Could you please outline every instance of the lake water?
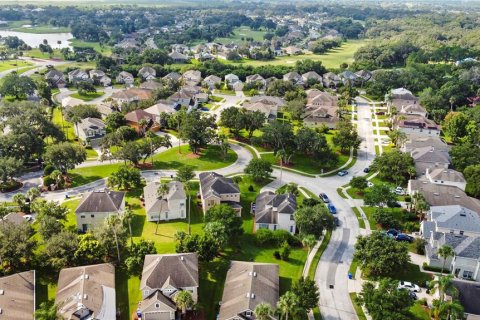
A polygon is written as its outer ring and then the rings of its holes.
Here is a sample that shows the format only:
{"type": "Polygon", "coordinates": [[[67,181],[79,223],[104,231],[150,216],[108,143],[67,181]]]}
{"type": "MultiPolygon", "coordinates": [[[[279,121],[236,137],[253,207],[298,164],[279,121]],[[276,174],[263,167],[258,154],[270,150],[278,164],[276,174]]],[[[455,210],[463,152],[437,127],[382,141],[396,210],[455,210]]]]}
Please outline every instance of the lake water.
{"type": "Polygon", "coordinates": [[[32,47],[37,47],[42,44],[44,39],[46,39],[51,47],[55,49],[60,48],[65,48],[67,47],[72,48],[68,40],[73,38],[73,35],[70,33],[59,33],[39,34],[27,33],[14,31],[4,30],[0,30],[0,36],[3,37],[12,36],[16,36],[22,40],[28,45],[32,47]],[[61,40],[61,44],[56,43],[61,40]]]}

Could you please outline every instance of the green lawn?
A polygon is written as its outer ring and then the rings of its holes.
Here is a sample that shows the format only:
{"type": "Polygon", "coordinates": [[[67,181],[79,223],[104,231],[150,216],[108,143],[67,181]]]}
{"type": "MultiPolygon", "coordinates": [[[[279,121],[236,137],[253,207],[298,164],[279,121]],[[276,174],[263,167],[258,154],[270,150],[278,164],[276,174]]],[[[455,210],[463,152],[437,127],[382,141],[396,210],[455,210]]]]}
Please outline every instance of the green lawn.
{"type": "Polygon", "coordinates": [[[50,55],[49,53],[45,53],[40,51],[39,48],[31,48],[33,49],[27,51],[23,51],[23,55],[27,57],[30,57],[44,59],[48,59],[52,58],[59,59],[63,59],[63,56],[58,49],[53,49],[53,53],[50,55]]]}
{"type": "Polygon", "coordinates": [[[98,92],[87,93],[83,95],[82,95],[77,92],[70,95],[71,97],[83,100],[84,101],[88,102],[98,98],[104,95],[104,92],[102,91],[96,91],[98,92]]]}
{"type": "Polygon", "coordinates": [[[13,31],[28,33],[36,34],[40,34],[61,33],[69,33],[71,28],[67,27],[56,27],[49,25],[44,24],[40,25],[36,25],[32,27],[22,27],[22,26],[10,29],[13,31]]]}
{"type": "Polygon", "coordinates": [[[431,320],[431,318],[428,311],[427,310],[421,303],[417,301],[410,309],[410,311],[415,320],[431,320]]]}
{"type": "Polygon", "coordinates": [[[356,207],[352,207],[352,210],[355,214],[357,218],[359,225],[359,227],[364,229],[366,228],[365,223],[365,222],[362,217],[359,211],[356,207]]]}
{"type": "Polygon", "coordinates": [[[356,301],[357,294],[355,292],[351,292],[350,295],[351,300],[358,318],[360,320],[367,320],[362,308],[356,301]]]}
{"type": "Polygon", "coordinates": [[[60,71],[64,72],[67,68],[72,69],[78,68],[83,69],[92,69],[96,67],[96,66],[95,62],[89,61],[87,62],[71,62],[56,66],[55,69],[60,71]]]}
{"type": "MultiPolygon", "coordinates": [[[[381,228],[377,223],[373,216],[377,208],[375,207],[364,206],[362,209],[367,217],[368,220],[370,225],[370,228],[374,230],[377,229],[381,229],[381,228]]],[[[384,208],[385,211],[393,212],[395,218],[401,223],[402,223],[406,222],[405,211],[403,208],[384,208]]]]}
{"type": "Polygon", "coordinates": [[[260,42],[264,41],[263,36],[266,32],[264,31],[260,31],[252,30],[250,27],[246,26],[240,26],[242,27],[238,27],[233,30],[233,34],[229,37],[221,38],[217,38],[213,41],[218,42],[224,44],[234,43],[237,44],[241,44],[246,42],[246,38],[253,38],[254,40],[255,41],[260,42]]]}
{"type": "Polygon", "coordinates": [[[366,45],[368,41],[366,40],[348,40],[339,48],[333,49],[326,53],[321,55],[311,54],[303,54],[299,55],[278,57],[273,60],[268,61],[252,60],[243,60],[239,62],[233,62],[229,61],[225,62],[235,64],[242,63],[246,65],[256,66],[271,65],[294,65],[296,61],[308,59],[316,61],[321,61],[326,68],[339,68],[340,64],[344,63],[351,64],[353,61],[353,55],[359,48],[366,45]]]}
{"type": "Polygon", "coordinates": [[[103,45],[98,42],[87,42],[76,39],[70,39],[69,41],[72,47],[85,47],[92,48],[96,51],[103,54],[103,55],[110,56],[112,53],[111,47],[103,45]]]}
{"type": "Polygon", "coordinates": [[[154,155],[153,159],[155,165],[155,169],[177,169],[182,166],[188,165],[193,166],[195,170],[203,171],[219,169],[227,166],[233,163],[237,160],[237,155],[233,150],[229,150],[226,158],[222,160],[220,147],[212,145],[205,150],[202,150],[199,155],[195,155],[190,151],[189,147],[186,145],[180,147],[180,154],[177,146],[159,154],[154,155]]]}
{"type": "Polygon", "coordinates": [[[0,72],[6,71],[19,68],[18,69],[32,66],[32,63],[20,60],[9,60],[5,61],[1,61],[0,64],[0,72]]]}

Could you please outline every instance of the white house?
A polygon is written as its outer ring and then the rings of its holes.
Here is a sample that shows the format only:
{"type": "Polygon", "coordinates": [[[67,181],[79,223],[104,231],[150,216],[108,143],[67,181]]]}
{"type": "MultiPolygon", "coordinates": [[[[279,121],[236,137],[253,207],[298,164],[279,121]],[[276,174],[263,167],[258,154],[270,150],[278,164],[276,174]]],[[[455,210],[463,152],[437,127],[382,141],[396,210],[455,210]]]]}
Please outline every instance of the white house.
{"type": "Polygon", "coordinates": [[[428,265],[441,268],[445,263],[445,267],[456,277],[476,281],[480,281],[480,215],[476,212],[459,205],[451,205],[449,206],[432,206],[426,220],[421,223],[420,231],[422,236],[427,242],[426,247],[426,256],[428,265]],[[444,259],[438,254],[438,250],[444,246],[450,246],[454,251],[454,256],[444,259]]]}
{"type": "Polygon", "coordinates": [[[129,86],[133,85],[134,81],[135,80],[133,75],[130,73],[125,71],[121,71],[116,78],[116,82],[122,84],[129,86]]]}
{"type": "Polygon", "coordinates": [[[160,185],[160,182],[152,182],[147,184],[144,188],[145,208],[148,221],[166,221],[176,219],[182,219],[186,218],[186,208],[187,198],[182,183],[177,181],[172,181],[168,183],[168,193],[163,196],[158,195],[157,191],[160,185]]]}
{"type": "Polygon", "coordinates": [[[95,118],[89,118],[82,119],[79,123],[74,126],[74,131],[77,137],[84,141],[90,140],[89,141],[94,144],[99,141],[105,136],[106,132],[106,127],[104,123],[101,119],[95,118]]]}
{"type": "Polygon", "coordinates": [[[141,78],[145,81],[148,80],[152,80],[156,78],[156,71],[154,68],[147,66],[145,66],[140,69],[138,73],[141,78]]]}
{"type": "Polygon", "coordinates": [[[296,198],[293,194],[276,194],[270,191],[266,191],[259,194],[256,199],[255,206],[255,223],[254,230],[263,229],[277,230],[278,229],[285,230],[293,234],[296,232],[296,226],[294,218],[294,213],[297,207],[296,198]]]}

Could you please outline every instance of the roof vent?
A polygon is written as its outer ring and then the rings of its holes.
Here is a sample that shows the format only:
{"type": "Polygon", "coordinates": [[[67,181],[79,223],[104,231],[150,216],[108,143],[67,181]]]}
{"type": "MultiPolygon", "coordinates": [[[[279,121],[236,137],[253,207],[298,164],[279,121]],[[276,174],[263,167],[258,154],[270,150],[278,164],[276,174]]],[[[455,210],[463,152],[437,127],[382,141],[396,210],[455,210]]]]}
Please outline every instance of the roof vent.
{"type": "Polygon", "coordinates": [[[180,256],[180,260],[183,261],[184,261],[184,256],[180,256]]]}
{"type": "Polygon", "coordinates": [[[439,193],[435,192],[434,194],[435,196],[439,196],[439,193]]]}
{"type": "MultiPolygon", "coordinates": [[[[464,213],[461,213],[460,215],[461,217],[465,217],[468,216],[464,213]]],[[[1,289],[0,294],[3,294],[3,290],[2,291],[1,289]]]]}
{"type": "Polygon", "coordinates": [[[88,274],[84,274],[83,278],[85,279],[89,279],[89,275],[88,274]]]}
{"type": "Polygon", "coordinates": [[[87,297],[87,294],[84,294],[83,297],[83,299],[87,299],[88,295],[87,297]]]}
{"type": "Polygon", "coordinates": [[[249,275],[250,276],[252,276],[252,272],[250,270],[249,275]]]}
{"type": "Polygon", "coordinates": [[[4,290],[0,290],[0,295],[4,295],[4,290]]]}
{"type": "Polygon", "coordinates": [[[253,276],[256,277],[257,275],[257,273],[255,272],[253,272],[253,276]]]}
{"type": "Polygon", "coordinates": [[[251,299],[255,299],[255,294],[254,293],[250,293],[252,294],[250,295],[251,299]]]}
{"type": "Polygon", "coordinates": [[[453,196],[456,198],[461,198],[461,196],[457,195],[453,196]]]}
{"type": "Polygon", "coordinates": [[[246,295],[247,299],[248,298],[250,297],[250,293],[247,292],[246,295]]]}

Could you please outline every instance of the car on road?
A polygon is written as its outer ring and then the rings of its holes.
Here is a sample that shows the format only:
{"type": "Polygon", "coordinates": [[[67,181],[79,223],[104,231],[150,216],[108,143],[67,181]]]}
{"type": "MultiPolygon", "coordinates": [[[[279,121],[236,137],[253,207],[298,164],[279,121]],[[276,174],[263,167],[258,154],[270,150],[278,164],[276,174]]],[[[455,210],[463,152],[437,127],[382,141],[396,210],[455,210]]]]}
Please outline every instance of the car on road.
{"type": "Polygon", "coordinates": [[[328,202],[327,207],[328,209],[331,214],[335,214],[337,213],[337,209],[336,208],[333,204],[329,203],[328,202]]]}
{"type": "Polygon", "coordinates": [[[336,217],[333,218],[333,219],[335,226],[338,226],[336,227],[340,226],[340,222],[338,218],[336,217]]]}
{"type": "Polygon", "coordinates": [[[324,203],[329,203],[330,201],[328,197],[325,193],[320,193],[319,196],[324,203]]]}
{"type": "Polygon", "coordinates": [[[415,239],[411,236],[405,234],[399,233],[395,238],[396,241],[402,241],[412,243],[414,240],[415,239]]]}
{"type": "Polygon", "coordinates": [[[346,170],[342,170],[338,172],[338,176],[342,176],[340,177],[345,176],[348,174],[348,171],[346,170]]]}
{"type": "Polygon", "coordinates": [[[394,189],[395,194],[400,195],[405,195],[405,190],[401,187],[399,186],[394,189]]]}
{"type": "Polygon", "coordinates": [[[363,172],[365,173],[369,173],[370,172],[370,168],[369,167],[365,167],[367,168],[364,168],[363,172]]]}
{"type": "Polygon", "coordinates": [[[374,114],[379,115],[385,115],[385,112],[381,111],[382,112],[377,112],[374,114]]]}
{"type": "Polygon", "coordinates": [[[394,202],[388,202],[387,205],[389,208],[400,208],[402,207],[400,203],[396,201],[392,201],[394,202]]]}
{"type": "Polygon", "coordinates": [[[406,281],[400,281],[398,287],[398,289],[406,289],[412,292],[420,292],[421,290],[419,286],[410,282],[406,281]]]}
{"type": "Polygon", "coordinates": [[[23,217],[26,221],[30,222],[33,221],[33,216],[31,215],[24,215],[23,217]]]}

